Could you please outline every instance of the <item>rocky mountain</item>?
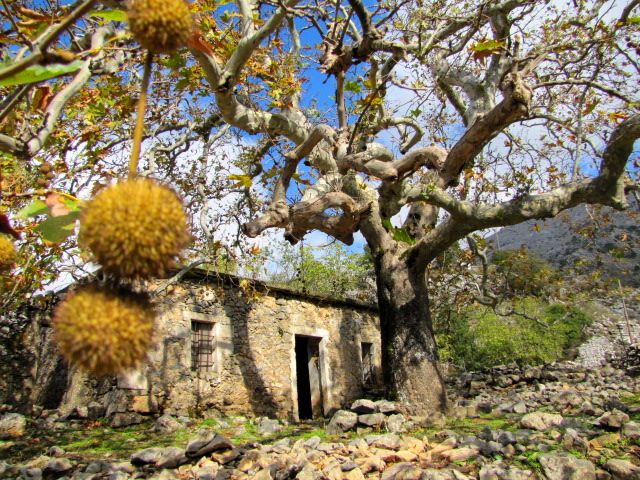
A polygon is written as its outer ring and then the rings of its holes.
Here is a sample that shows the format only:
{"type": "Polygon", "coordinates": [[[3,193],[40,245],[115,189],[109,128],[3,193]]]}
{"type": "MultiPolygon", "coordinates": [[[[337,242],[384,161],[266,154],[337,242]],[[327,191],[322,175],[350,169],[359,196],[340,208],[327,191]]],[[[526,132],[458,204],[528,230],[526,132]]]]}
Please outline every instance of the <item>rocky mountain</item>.
{"type": "Polygon", "coordinates": [[[609,207],[582,205],[563,212],[554,218],[543,220],[532,220],[516,225],[503,228],[487,239],[494,250],[516,250],[523,247],[557,267],[568,272],[588,273],[598,269],[605,278],[619,278],[624,285],[640,287],[640,207],[636,198],[629,196],[630,207],[621,213],[609,207]]]}

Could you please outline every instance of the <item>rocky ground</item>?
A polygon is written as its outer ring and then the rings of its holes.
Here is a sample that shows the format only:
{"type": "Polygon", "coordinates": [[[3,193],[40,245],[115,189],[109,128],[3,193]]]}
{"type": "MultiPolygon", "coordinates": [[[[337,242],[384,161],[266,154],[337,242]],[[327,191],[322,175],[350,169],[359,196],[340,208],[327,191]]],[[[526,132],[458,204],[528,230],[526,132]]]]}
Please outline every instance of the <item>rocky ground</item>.
{"type": "Polygon", "coordinates": [[[360,479],[364,478],[461,480],[470,479],[640,479],[640,401],[640,378],[627,375],[627,370],[608,366],[586,372],[573,363],[531,368],[504,367],[485,372],[463,375],[449,386],[453,406],[450,415],[421,418],[404,416],[392,402],[363,400],[355,402],[350,411],[338,411],[328,424],[283,425],[274,420],[240,418],[198,421],[162,416],[154,422],[114,429],[101,422],[61,417],[47,410],[36,420],[9,413],[0,417],[0,430],[5,440],[0,442],[0,478],[132,479],[137,478],[176,479],[286,479],[360,479]]]}

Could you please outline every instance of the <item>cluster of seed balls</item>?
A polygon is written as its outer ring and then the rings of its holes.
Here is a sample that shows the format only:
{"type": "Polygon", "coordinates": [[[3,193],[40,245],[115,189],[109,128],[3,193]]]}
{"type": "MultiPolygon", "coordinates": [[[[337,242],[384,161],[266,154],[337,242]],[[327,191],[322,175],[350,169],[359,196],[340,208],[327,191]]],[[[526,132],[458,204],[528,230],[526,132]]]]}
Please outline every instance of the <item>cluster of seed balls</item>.
{"type": "MultiPolygon", "coordinates": [[[[73,293],[57,308],[54,318],[55,336],[63,356],[71,363],[99,376],[121,373],[138,365],[144,358],[151,342],[155,315],[146,295],[132,292],[127,286],[131,281],[164,276],[189,241],[187,221],[181,202],[173,191],[148,179],[131,179],[103,189],[85,208],[80,220],[79,244],[91,252],[95,260],[113,280],[110,286],[89,285],[73,293]]],[[[131,0],[128,7],[129,27],[138,42],[152,53],[169,53],[185,45],[193,29],[192,18],[187,4],[182,0],[131,0]]]]}
{"type": "Polygon", "coordinates": [[[89,251],[111,281],[105,286],[90,285],[73,292],[57,309],[54,316],[55,336],[63,356],[71,363],[99,376],[119,373],[136,366],[143,360],[151,342],[155,314],[146,296],[130,290],[131,281],[165,276],[190,239],[186,217],[181,202],[174,192],[152,180],[143,178],[123,181],[103,190],[90,201],[81,215],[78,241],[81,247],[89,251]]]}

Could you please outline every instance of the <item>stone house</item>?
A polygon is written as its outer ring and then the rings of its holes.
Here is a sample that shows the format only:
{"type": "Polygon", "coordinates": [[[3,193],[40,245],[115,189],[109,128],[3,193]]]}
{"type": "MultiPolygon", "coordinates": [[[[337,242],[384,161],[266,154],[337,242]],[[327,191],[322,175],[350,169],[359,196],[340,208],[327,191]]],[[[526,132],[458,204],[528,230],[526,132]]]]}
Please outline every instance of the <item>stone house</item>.
{"type": "Polygon", "coordinates": [[[154,345],[145,364],[136,371],[114,378],[97,379],[67,367],[61,359],[52,362],[50,315],[42,315],[30,325],[32,345],[40,345],[32,353],[30,376],[22,383],[31,404],[60,408],[64,411],[88,407],[95,415],[134,412],[142,414],[161,412],[179,415],[229,415],[266,416],[294,421],[325,416],[381,385],[379,320],[376,307],[355,301],[340,301],[310,296],[241,279],[234,276],[195,269],[169,288],[159,297],[154,345]]]}

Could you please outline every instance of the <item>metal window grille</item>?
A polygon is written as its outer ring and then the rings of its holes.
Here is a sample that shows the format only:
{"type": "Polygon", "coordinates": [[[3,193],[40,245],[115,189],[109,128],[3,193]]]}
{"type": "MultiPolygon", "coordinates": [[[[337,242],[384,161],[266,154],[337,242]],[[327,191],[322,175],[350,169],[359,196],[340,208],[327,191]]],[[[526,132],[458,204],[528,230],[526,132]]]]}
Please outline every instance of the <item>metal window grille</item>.
{"type": "Polygon", "coordinates": [[[372,343],[361,343],[362,351],[362,357],[363,379],[363,384],[369,386],[375,384],[373,353],[372,343]]]}
{"type": "Polygon", "coordinates": [[[191,367],[192,371],[204,372],[213,370],[215,348],[213,330],[213,324],[205,322],[191,321],[192,340],[191,347],[191,367]]]}

